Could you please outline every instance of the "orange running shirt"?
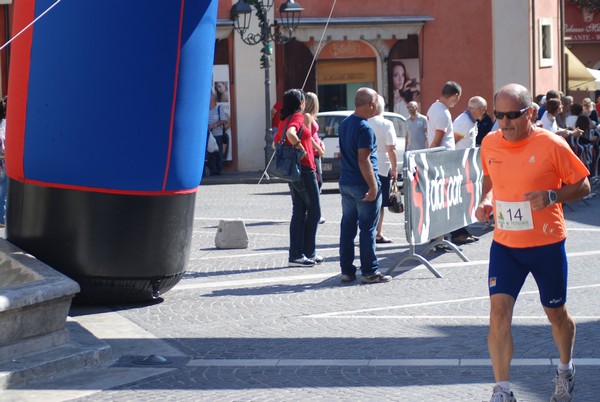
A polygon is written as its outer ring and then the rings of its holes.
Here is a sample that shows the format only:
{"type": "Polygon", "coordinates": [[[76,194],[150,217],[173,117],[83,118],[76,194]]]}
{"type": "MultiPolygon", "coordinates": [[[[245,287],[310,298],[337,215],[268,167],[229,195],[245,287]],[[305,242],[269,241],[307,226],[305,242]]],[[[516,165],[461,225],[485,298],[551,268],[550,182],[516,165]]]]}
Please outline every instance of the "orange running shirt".
{"type": "Polygon", "coordinates": [[[539,246],[556,243],[565,238],[567,233],[562,208],[562,204],[558,203],[537,211],[531,209],[528,202],[524,205],[510,202],[524,202],[526,193],[538,190],[558,190],[563,183],[568,184],[576,183],[589,175],[587,168],[572,151],[563,138],[546,130],[534,128],[527,139],[517,142],[509,142],[504,139],[500,130],[488,134],[484,139],[481,146],[481,157],[484,175],[491,177],[495,221],[494,240],[508,247],[521,248],[539,246]],[[508,216],[520,218],[527,209],[531,210],[532,228],[517,228],[510,231],[498,227],[498,219],[508,219],[508,216]],[[516,207],[523,206],[523,210],[516,207]]]}

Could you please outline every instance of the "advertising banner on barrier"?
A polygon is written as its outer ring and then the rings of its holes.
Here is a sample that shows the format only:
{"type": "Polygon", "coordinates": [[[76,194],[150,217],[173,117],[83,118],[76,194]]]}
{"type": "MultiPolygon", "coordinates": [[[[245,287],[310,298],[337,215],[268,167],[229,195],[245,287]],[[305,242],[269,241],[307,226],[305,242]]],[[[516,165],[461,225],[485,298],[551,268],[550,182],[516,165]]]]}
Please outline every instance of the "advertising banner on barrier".
{"type": "Polygon", "coordinates": [[[483,174],[481,165],[479,148],[472,148],[464,150],[444,150],[440,148],[424,151],[406,152],[404,164],[405,174],[404,186],[406,210],[406,237],[411,245],[423,244],[430,240],[475,222],[475,211],[480,199],[483,174]]]}

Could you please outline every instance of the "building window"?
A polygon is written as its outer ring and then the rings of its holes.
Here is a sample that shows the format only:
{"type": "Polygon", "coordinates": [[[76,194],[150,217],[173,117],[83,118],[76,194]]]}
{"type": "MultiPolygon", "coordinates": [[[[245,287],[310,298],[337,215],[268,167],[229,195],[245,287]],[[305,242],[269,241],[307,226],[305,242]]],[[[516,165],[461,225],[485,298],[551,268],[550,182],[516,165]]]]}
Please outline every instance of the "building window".
{"type": "Polygon", "coordinates": [[[554,63],[554,55],[553,38],[552,33],[554,32],[553,27],[552,19],[542,18],[539,21],[539,59],[540,67],[551,67],[554,63]]]}

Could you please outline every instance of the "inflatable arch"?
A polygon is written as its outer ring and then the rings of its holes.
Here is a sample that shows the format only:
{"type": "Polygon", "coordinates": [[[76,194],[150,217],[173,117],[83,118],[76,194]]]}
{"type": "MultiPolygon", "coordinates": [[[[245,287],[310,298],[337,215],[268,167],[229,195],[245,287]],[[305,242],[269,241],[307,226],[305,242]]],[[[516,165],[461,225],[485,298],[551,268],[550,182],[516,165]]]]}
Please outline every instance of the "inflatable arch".
{"type": "MultiPolygon", "coordinates": [[[[7,210],[7,240],[79,282],[82,291],[76,300],[94,303],[130,302],[150,299],[172,288],[183,275],[190,251],[196,191],[201,179],[205,149],[216,26],[217,0],[68,0],[60,3],[12,43],[7,124],[7,171],[9,178],[9,196],[7,210]]],[[[15,1],[14,10],[14,33],[18,32],[53,4],[54,0],[15,1]]]]}

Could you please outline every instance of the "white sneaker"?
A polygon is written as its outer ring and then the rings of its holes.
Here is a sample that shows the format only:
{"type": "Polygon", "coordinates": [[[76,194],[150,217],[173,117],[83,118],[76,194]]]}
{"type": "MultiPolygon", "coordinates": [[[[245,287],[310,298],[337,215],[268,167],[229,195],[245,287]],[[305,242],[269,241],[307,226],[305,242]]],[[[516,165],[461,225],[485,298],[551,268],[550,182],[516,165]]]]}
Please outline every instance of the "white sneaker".
{"type": "Polygon", "coordinates": [[[318,255],[314,255],[316,256],[309,258],[315,262],[315,264],[320,264],[324,261],[324,257],[318,255]]]}
{"type": "Polygon", "coordinates": [[[575,369],[574,366],[572,371],[561,372],[557,370],[556,377],[554,380],[555,385],[555,389],[550,401],[553,402],[569,402],[573,400],[574,388],[574,381],[575,369]]]}
{"type": "Polygon", "coordinates": [[[503,388],[498,385],[496,385],[493,389],[493,393],[490,402],[517,402],[517,400],[514,396],[513,392],[506,392],[503,388]]]}
{"type": "Polygon", "coordinates": [[[315,265],[315,261],[307,258],[305,257],[300,258],[295,260],[291,260],[288,262],[288,266],[293,267],[311,267],[315,265]]]}

